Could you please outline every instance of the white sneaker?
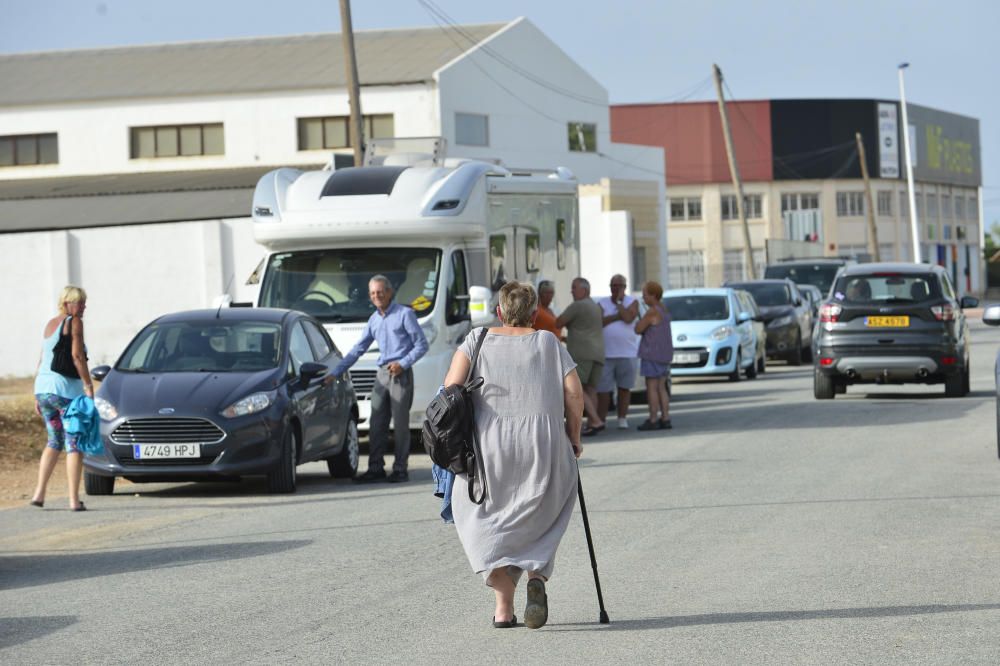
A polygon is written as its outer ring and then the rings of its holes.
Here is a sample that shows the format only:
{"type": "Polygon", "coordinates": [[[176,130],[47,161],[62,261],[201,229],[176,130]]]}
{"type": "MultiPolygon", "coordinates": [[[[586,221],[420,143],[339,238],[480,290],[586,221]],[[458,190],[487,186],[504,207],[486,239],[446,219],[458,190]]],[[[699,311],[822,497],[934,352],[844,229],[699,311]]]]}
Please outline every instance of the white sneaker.
{"type": "Polygon", "coordinates": [[[627,420],[627,418],[620,418],[622,417],[618,418],[618,429],[628,430],[629,426],[627,420]]]}

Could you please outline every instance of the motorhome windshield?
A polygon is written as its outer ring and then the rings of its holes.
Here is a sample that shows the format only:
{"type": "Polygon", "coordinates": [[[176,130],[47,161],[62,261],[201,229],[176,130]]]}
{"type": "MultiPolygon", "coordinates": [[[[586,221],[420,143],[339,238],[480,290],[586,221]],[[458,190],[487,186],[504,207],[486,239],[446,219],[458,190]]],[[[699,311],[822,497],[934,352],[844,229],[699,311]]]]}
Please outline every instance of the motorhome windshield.
{"type": "Polygon", "coordinates": [[[278,253],[270,257],[261,291],[260,306],[294,309],[305,312],[324,322],[353,322],[366,321],[375,309],[368,297],[368,283],[371,277],[380,274],[388,278],[395,290],[394,301],[412,307],[420,317],[433,310],[440,272],[441,250],[428,248],[353,248],[294,251],[278,253]]]}

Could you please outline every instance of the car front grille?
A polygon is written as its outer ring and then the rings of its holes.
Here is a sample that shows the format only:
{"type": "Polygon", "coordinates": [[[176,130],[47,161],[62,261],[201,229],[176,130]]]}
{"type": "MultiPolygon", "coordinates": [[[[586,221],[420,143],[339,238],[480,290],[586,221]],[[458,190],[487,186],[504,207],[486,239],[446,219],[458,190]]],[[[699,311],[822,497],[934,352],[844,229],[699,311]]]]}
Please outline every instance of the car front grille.
{"type": "Polygon", "coordinates": [[[355,390],[356,397],[359,399],[368,399],[372,391],[375,382],[377,370],[352,370],[349,374],[355,390]]]}
{"type": "Polygon", "coordinates": [[[195,418],[165,417],[163,418],[143,418],[126,420],[111,433],[110,438],[115,444],[159,444],[182,443],[214,444],[223,441],[226,433],[213,423],[205,419],[195,418]]]}

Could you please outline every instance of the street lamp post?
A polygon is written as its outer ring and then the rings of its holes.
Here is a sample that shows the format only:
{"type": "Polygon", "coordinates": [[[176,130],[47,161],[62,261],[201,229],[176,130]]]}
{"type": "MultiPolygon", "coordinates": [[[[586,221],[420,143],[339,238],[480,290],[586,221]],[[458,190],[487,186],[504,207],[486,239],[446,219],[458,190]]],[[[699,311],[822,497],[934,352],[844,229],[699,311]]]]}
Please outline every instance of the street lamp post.
{"type": "Polygon", "coordinates": [[[901,63],[898,68],[900,95],[900,104],[902,111],[902,131],[904,142],[904,151],[906,166],[909,209],[913,257],[914,263],[921,263],[920,240],[919,236],[911,155],[911,148],[909,136],[909,128],[904,83],[904,71],[910,63],[901,63]]]}

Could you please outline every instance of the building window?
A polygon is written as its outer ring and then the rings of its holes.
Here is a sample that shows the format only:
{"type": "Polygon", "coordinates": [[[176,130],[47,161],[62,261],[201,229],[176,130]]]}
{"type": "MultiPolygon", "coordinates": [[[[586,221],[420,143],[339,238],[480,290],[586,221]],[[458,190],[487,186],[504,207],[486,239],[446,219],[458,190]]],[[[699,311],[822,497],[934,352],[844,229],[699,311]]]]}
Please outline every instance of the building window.
{"type": "MultiPolygon", "coordinates": [[[[724,282],[731,281],[738,281],[748,279],[749,275],[744,269],[745,264],[744,259],[744,250],[724,250],[723,262],[723,278],[724,282]]],[[[752,249],[752,256],[758,277],[763,275],[765,260],[764,261],[765,254],[763,249],[752,249]]]]}
{"type": "Polygon", "coordinates": [[[568,125],[568,143],[570,151],[579,152],[597,152],[596,137],[596,123],[569,122],[568,125]]]}
{"type": "Polygon", "coordinates": [[[671,221],[680,221],[686,219],[686,208],[684,199],[676,199],[670,198],[670,217],[671,221]]]}
{"type": "Polygon", "coordinates": [[[637,246],[633,248],[632,264],[633,278],[636,284],[642,284],[646,282],[647,278],[647,257],[646,255],[647,247],[637,246]]]}
{"type": "Polygon", "coordinates": [[[686,198],[687,216],[687,220],[702,220],[702,207],[700,198],[686,198]]]}
{"type": "MultiPolygon", "coordinates": [[[[298,132],[298,151],[345,148],[351,147],[350,138],[350,116],[329,116],[321,117],[297,118],[298,132]]],[[[364,131],[366,138],[390,138],[394,136],[394,116],[391,114],[363,115],[364,131]]]]}
{"type": "Polygon", "coordinates": [[[455,112],[455,140],[457,145],[480,146],[489,146],[488,116],[481,114],[455,112]]]}
{"type": "Polygon", "coordinates": [[[901,191],[899,194],[899,204],[900,216],[903,218],[909,218],[909,210],[908,193],[905,191],[901,191]]]}
{"type": "Polygon", "coordinates": [[[957,194],[954,198],[954,218],[957,220],[962,220],[966,219],[965,201],[965,197],[957,194]]]}
{"type": "MultiPolygon", "coordinates": [[[[760,219],[762,216],[762,195],[758,194],[751,194],[749,195],[744,195],[744,207],[745,213],[748,219],[760,219]]],[[[739,212],[737,208],[735,195],[730,194],[721,196],[722,220],[739,220],[739,212]]]]}
{"type": "Polygon", "coordinates": [[[946,223],[943,227],[943,240],[952,240],[952,226],[946,223]]]}
{"type": "Polygon", "coordinates": [[[671,221],[690,221],[702,219],[700,198],[670,198],[670,217],[671,221]]]}
{"type": "Polygon", "coordinates": [[[836,197],[837,215],[840,217],[863,216],[865,212],[864,203],[864,196],[862,192],[837,192],[836,197]]]}
{"type": "Polygon", "coordinates": [[[13,166],[51,164],[58,164],[57,133],[46,133],[44,134],[14,135],[0,136],[0,166],[13,166]]]}
{"type": "Polygon", "coordinates": [[[223,123],[210,124],[168,126],[134,127],[130,129],[131,139],[131,158],[161,158],[209,155],[224,155],[223,123]]]}
{"type": "Polygon", "coordinates": [[[968,198],[967,217],[968,220],[974,220],[974,221],[979,219],[978,202],[978,197],[974,195],[968,198]]]}
{"type": "Polygon", "coordinates": [[[927,218],[930,220],[935,220],[939,219],[938,199],[936,194],[926,194],[926,204],[927,218]]]}
{"type": "Polygon", "coordinates": [[[941,217],[943,220],[952,219],[952,208],[951,203],[952,199],[950,195],[946,194],[941,194],[941,217]]]}
{"type": "Polygon", "coordinates": [[[819,208],[819,193],[783,193],[781,196],[781,214],[789,211],[806,210],[814,210],[819,208]]]}
{"type": "Polygon", "coordinates": [[[892,216],[892,193],[889,191],[879,191],[877,194],[877,205],[878,215],[883,216],[892,216]]]}
{"type": "Polygon", "coordinates": [[[689,250],[681,252],[669,252],[668,257],[668,284],[671,289],[701,287],[705,287],[705,271],[704,256],[702,251],[689,250]]]}

